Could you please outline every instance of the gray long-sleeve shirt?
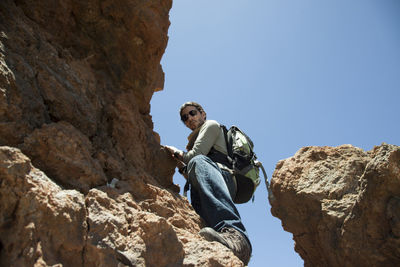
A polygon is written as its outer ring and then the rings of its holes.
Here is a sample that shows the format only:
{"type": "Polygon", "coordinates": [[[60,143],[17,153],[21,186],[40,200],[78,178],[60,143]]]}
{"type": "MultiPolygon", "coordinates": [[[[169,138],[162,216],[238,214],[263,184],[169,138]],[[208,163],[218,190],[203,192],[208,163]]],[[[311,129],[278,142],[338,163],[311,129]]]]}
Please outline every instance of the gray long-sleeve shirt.
{"type": "MultiPolygon", "coordinates": [[[[200,128],[199,133],[196,139],[192,148],[188,152],[184,153],[183,157],[183,161],[187,164],[194,156],[199,155],[207,155],[210,151],[212,147],[221,152],[227,154],[226,144],[223,130],[220,126],[218,122],[213,120],[206,120],[200,128]]],[[[188,137],[191,138],[192,134],[188,137]]]]}

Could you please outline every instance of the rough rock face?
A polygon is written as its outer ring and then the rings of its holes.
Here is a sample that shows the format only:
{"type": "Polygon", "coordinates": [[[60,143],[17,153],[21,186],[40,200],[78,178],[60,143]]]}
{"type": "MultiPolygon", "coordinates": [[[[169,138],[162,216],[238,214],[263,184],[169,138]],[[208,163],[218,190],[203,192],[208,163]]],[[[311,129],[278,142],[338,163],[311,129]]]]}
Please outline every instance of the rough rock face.
{"type": "Polygon", "coordinates": [[[29,159],[16,148],[0,147],[0,202],[1,218],[0,225],[1,248],[0,266],[51,266],[55,264],[61,264],[65,266],[244,266],[228,249],[217,243],[209,243],[198,236],[200,221],[187,202],[177,195],[153,185],[143,183],[144,177],[134,177],[130,180],[117,182],[116,188],[104,186],[92,189],[85,195],[75,190],[65,190],[32,165],[29,159]],[[136,201],[132,188],[141,186],[143,201],[136,201]]]}
{"type": "Polygon", "coordinates": [[[172,4],[171,0],[90,0],[86,1],[70,0],[59,1],[1,0],[0,8],[0,266],[52,266],[57,264],[72,266],[242,266],[241,262],[227,249],[220,244],[206,242],[197,233],[203,224],[187,201],[178,194],[179,188],[173,184],[174,161],[160,145],[159,136],[154,132],[150,111],[150,101],[153,93],[163,88],[164,76],[160,62],[168,41],[169,13],[172,4]],[[115,187],[108,185],[114,178],[118,180],[115,187]]]}
{"type": "Polygon", "coordinates": [[[400,147],[387,144],[383,144],[367,152],[350,145],[345,145],[337,147],[306,147],[299,150],[293,157],[279,162],[272,177],[271,186],[275,199],[271,202],[273,215],[281,219],[284,229],[292,233],[296,244],[295,249],[304,260],[306,266],[400,266],[400,147]]]}

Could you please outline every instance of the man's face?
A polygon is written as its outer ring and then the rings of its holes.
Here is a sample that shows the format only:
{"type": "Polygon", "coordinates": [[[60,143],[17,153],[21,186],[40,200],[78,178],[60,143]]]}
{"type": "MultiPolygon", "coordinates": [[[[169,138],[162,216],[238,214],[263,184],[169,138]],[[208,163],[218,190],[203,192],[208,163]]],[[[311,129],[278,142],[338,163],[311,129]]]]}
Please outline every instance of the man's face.
{"type": "Polygon", "coordinates": [[[185,125],[192,130],[194,130],[201,126],[205,121],[206,115],[204,112],[200,112],[196,107],[192,106],[187,106],[182,110],[181,117],[184,118],[186,117],[187,118],[184,122],[185,125]]]}

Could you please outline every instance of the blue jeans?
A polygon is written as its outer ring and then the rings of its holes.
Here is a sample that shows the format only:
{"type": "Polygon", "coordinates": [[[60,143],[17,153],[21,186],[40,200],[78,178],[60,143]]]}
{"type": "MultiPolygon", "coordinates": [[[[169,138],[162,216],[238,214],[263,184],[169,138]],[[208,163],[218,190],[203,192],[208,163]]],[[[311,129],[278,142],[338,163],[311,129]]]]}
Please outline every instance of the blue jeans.
{"type": "Polygon", "coordinates": [[[250,242],[245,228],[241,221],[240,216],[232,200],[236,193],[236,188],[233,178],[229,172],[221,169],[209,158],[203,155],[199,155],[192,158],[187,165],[188,180],[191,186],[191,199],[192,205],[196,212],[198,213],[208,226],[219,232],[226,227],[230,227],[234,228],[243,234],[247,239],[250,242]]]}

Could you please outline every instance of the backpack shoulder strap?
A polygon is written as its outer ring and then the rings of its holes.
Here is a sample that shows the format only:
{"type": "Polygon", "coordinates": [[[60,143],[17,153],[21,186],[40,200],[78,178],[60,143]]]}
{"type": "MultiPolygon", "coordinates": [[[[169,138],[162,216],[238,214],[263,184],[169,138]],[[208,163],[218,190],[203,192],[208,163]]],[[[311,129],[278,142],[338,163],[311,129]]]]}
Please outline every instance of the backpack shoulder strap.
{"type": "Polygon", "coordinates": [[[228,133],[226,126],[221,124],[221,128],[223,129],[224,135],[225,140],[228,154],[228,155],[231,160],[233,156],[232,143],[232,137],[230,133],[228,133]]]}

